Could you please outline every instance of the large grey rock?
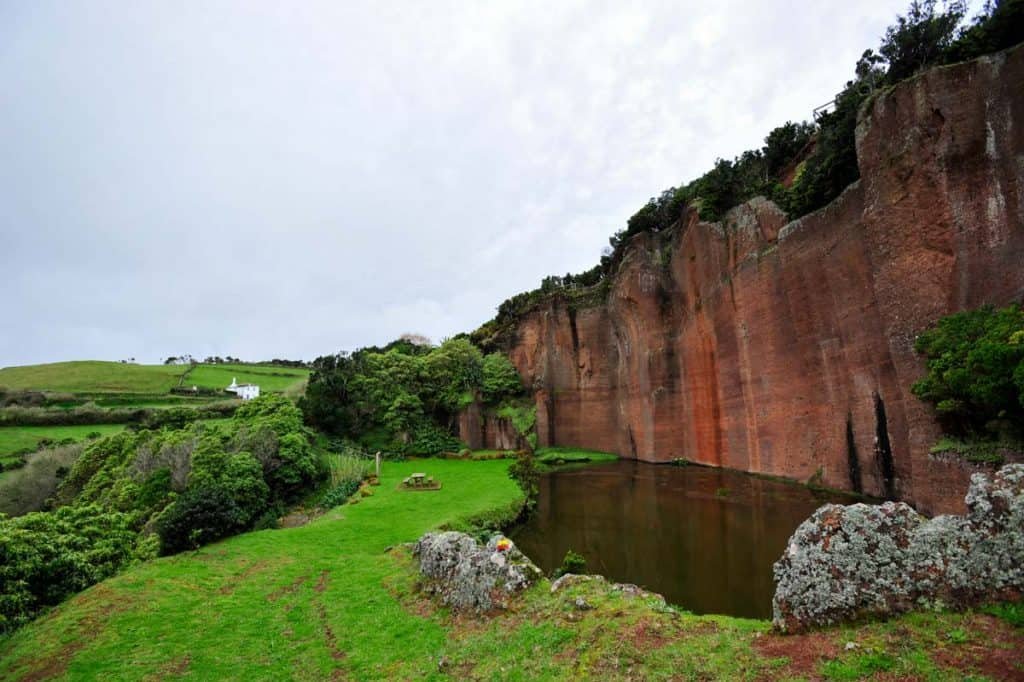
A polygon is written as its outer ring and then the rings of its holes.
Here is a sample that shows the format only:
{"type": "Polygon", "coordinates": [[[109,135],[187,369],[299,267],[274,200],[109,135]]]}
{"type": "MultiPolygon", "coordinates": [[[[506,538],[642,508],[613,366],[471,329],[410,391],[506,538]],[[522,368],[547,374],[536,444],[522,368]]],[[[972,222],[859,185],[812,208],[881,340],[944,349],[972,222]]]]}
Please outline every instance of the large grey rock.
{"type": "Polygon", "coordinates": [[[489,611],[493,608],[505,608],[511,596],[527,587],[542,576],[542,572],[512,544],[508,550],[499,553],[497,543],[501,536],[495,536],[483,547],[471,535],[450,531],[425,534],[416,544],[413,551],[419,559],[421,573],[428,578],[427,588],[440,596],[443,602],[457,610],[489,611]]]}
{"type": "Polygon", "coordinates": [[[1024,464],[1009,464],[992,477],[974,473],[966,499],[967,516],[941,516],[928,520],[903,503],[889,502],[876,506],[862,504],[822,506],[795,531],[781,559],[774,566],[776,588],[773,604],[773,625],[786,632],[870,616],[886,616],[919,607],[961,608],[991,600],[1019,598],[1024,590],[1024,464]]]}

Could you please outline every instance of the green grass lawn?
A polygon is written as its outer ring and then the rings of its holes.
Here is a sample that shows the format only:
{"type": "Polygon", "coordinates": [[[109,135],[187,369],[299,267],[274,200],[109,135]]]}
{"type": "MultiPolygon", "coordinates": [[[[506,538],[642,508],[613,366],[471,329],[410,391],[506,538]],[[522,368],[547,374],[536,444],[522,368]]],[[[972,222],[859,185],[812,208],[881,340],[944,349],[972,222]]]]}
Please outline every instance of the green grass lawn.
{"type": "Polygon", "coordinates": [[[133,680],[184,677],[201,680],[441,679],[665,679],[859,679],[876,675],[892,678],[965,679],[964,671],[1013,671],[1024,636],[1002,620],[983,614],[915,614],[883,623],[839,628],[786,638],[771,634],[767,622],[716,616],[695,616],[667,607],[651,596],[634,596],[601,583],[586,583],[552,595],[547,580],[528,591],[509,611],[489,617],[454,616],[417,591],[415,562],[398,543],[414,540],[427,530],[516,502],[520,493],[506,475],[508,460],[431,460],[385,463],[381,484],[371,496],[335,509],[306,527],[250,533],[192,552],[143,564],[89,589],[0,642],[0,679],[133,680]],[[399,480],[420,470],[444,483],[439,492],[398,491],[399,480]],[[579,610],[577,597],[593,608],[579,610]]]}
{"type": "Polygon", "coordinates": [[[388,676],[387,670],[428,671],[446,638],[441,622],[409,615],[384,584],[403,570],[384,549],[401,542],[414,540],[431,527],[512,503],[520,493],[506,474],[507,461],[467,462],[435,460],[386,463],[376,495],[334,510],[316,522],[301,528],[250,533],[191,553],[147,563],[92,588],[0,643],[0,679],[15,679],[61,662],[45,674],[68,679],[137,679],[187,670],[196,679],[328,679],[337,666],[359,677],[388,676]],[[403,492],[395,489],[402,478],[421,469],[445,483],[440,492],[403,492]]]}
{"type": "Polygon", "coordinates": [[[189,373],[184,382],[184,386],[197,386],[203,388],[223,389],[231,383],[232,379],[237,378],[238,383],[250,383],[259,385],[263,392],[284,392],[301,386],[308,379],[309,371],[301,368],[292,368],[246,365],[199,365],[189,373]]]}
{"type": "Polygon", "coordinates": [[[49,426],[0,426],[0,455],[7,455],[27,448],[35,449],[41,439],[47,438],[56,441],[70,438],[78,441],[84,440],[89,433],[97,432],[104,436],[120,431],[126,427],[122,424],[97,424],[95,425],[49,426]]]}
{"type": "Polygon", "coordinates": [[[75,361],[48,364],[0,368],[0,386],[16,389],[42,390],[73,393],[140,393],[161,394],[167,392],[178,383],[178,379],[187,368],[178,366],[122,364],[117,362],[93,361],[75,361]]]}

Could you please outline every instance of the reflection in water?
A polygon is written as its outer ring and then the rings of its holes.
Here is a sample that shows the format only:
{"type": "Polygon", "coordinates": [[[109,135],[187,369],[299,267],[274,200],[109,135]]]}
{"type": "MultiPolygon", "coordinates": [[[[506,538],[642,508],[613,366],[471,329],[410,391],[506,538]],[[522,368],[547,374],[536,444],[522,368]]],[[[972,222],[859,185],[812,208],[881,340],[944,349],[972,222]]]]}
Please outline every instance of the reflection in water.
{"type": "Polygon", "coordinates": [[[588,572],[599,573],[614,581],[634,583],[663,595],[669,602],[696,613],[716,613],[762,618],[771,616],[772,568],[795,528],[819,506],[829,501],[849,502],[831,495],[814,492],[805,487],[712,468],[655,465],[625,460],[546,475],[542,478],[536,515],[510,534],[521,550],[548,573],[558,566],[569,548],[585,556],[588,572]]]}

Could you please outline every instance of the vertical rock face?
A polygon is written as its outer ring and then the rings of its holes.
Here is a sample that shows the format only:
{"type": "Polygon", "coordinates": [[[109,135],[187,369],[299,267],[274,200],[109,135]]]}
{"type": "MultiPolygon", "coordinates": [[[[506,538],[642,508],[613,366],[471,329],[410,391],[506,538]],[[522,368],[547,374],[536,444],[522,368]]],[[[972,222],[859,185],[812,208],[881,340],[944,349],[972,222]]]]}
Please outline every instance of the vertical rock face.
{"type": "Polygon", "coordinates": [[[461,440],[472,449],[490,448],[504,450],[520,450],[527,447],[526,440],[518,433],[510,419],[499,417],[491,410],[483,409],[479,403],[475,402],[459,414],[459,429],[461,440]]]}
{"type": "Polygon", "coordinates": [[[1000,305],[1024,298],[1024,51],[1020,48],[968,63],[931,70],[876,97],[856,130],[861,179],[825,208],[792,223],[768,200],[756,199],[732,210],[721,223],[702,223],[691,211],[665,236],[638,235],[630,245],[604,305],[576,309],[554,298],[521,319],[510,356],[535,392],[539,444],[586,446],[654,462],[681,459],[804,480],[818,475],[825,485],[907,500],[925,512],[961,510],[972,467],[956,461],[939,461],[928,454],[939,433],[932,411],[909,392],[924,367],[912,349],[916,334],[947,313],[988,303],[1000,305]]]}

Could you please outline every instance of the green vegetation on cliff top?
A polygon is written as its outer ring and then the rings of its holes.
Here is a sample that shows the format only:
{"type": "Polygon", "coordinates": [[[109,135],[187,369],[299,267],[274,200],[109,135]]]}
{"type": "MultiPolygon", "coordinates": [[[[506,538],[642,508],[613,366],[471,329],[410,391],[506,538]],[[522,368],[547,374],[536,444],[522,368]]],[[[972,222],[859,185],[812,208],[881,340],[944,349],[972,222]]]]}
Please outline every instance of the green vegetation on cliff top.
{"type": "MultiPolygon", "coordinates": [[[[499,305],[496,317],[473,332],[472,340],[486,350],[504,347],[518,318],[554,294],[568,299],[570,308],[591,306],[603,302],[629,242],[639,234],[666,235],[691,209],[702,221],[721,221],[729,209],[760,195],[771,199],[794,220],[828,205],[860,177],[854,134],[859,116],[875,94],[930,67],[964,61],[1012,47],[1024,40],[1024,0],[994,0],[986,2],[980,13],[968,22],[966,1],[953,0],[940,4],[935,0],[915,0],[882,37],[878,50],[867,49],[856,63],[853,76],[825,107],[815,112],[815,122],[788,122],[768,132],[762,148],[746,151],[732,159],[718,159],[712,169],[696,179],[667,189],[649,200],[609,240],[609,245],[597,265],[583,273],[545,277],[538,289],[515,295],[499,305]]],[[[659,240],[658,249],[667,246],[659,240]]]]}

